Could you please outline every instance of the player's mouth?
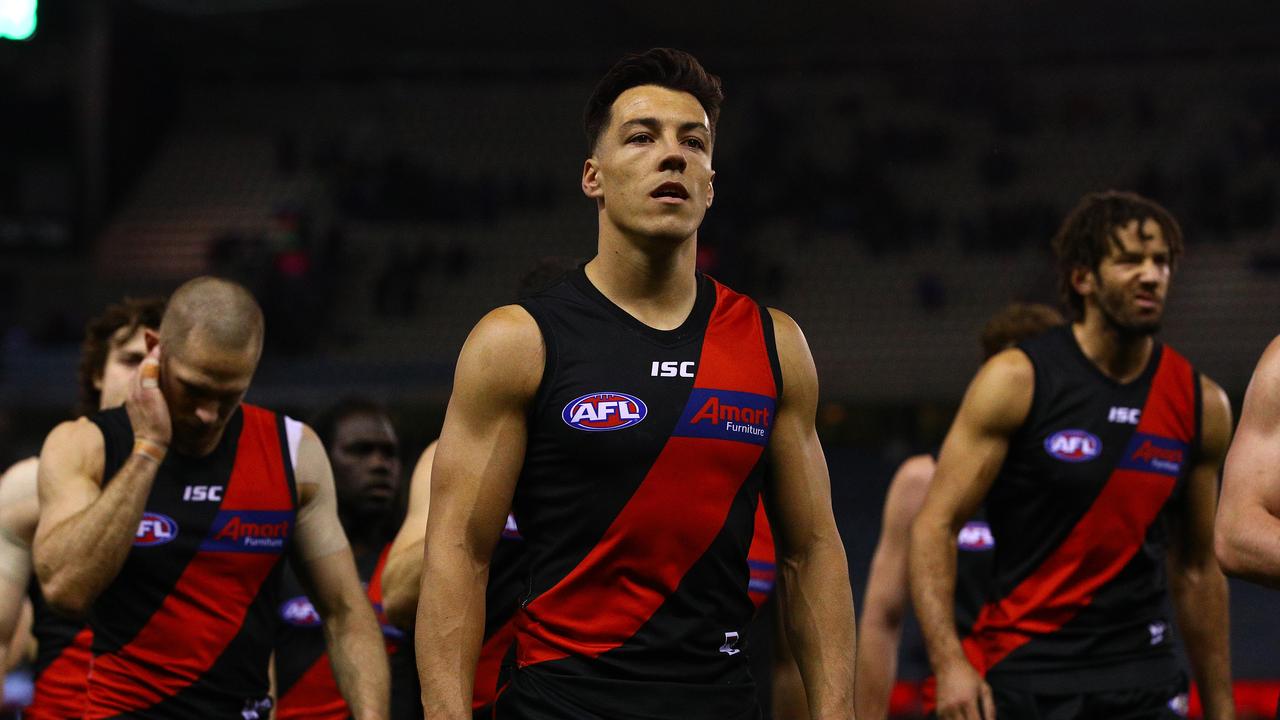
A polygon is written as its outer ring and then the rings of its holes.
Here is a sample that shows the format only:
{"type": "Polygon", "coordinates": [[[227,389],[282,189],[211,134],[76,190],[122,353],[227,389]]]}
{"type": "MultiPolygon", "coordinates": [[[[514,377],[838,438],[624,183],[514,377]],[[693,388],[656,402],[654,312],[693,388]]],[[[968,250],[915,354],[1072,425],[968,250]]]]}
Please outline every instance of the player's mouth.
{"type": "Polygon", "coordinates": [[[681,204],[688,200],[689,193],[682,183],[671,181],[660,185],[650,193],[651,197],[665,204],[681,204]]]}
{"type": "Polygon", "coordinates": [[[1150,311],[1159,311],[1162,307],[1162,303],[1155,295],[1143,293],[1140,293],[1135,296],[1135,303],[1139,309],[1150,311]]]}

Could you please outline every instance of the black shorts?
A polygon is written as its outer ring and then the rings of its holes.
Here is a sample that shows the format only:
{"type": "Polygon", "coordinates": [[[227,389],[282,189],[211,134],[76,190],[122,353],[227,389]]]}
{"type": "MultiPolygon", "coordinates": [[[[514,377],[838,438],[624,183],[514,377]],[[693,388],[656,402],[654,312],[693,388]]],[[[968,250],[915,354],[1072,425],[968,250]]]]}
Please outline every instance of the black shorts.
{"type": "Polygon", "coordinates": [[[1005,720],[1092,720],[1103,718],[1110,720],[1180,720],[1188,715],[1188,684],[1184,679],[1172,683],[1121,690],[1076,694],[1045,694],[1007,688],[993,688],[998,718],[1005,720]]]}
{"type": "Polygon", "coordinates": [[[734,700],[726,700],[720,688],[707,688],[711,693],[675,684],[658,682],[605,680],[581,677],[572,678],[541,673],[533,669],[513,671],[510,681],[495,700],[493,716],[496,720],[675,720],[760,720],[762,714],[755,697],[755,687],[749,684],[734,700]]]}

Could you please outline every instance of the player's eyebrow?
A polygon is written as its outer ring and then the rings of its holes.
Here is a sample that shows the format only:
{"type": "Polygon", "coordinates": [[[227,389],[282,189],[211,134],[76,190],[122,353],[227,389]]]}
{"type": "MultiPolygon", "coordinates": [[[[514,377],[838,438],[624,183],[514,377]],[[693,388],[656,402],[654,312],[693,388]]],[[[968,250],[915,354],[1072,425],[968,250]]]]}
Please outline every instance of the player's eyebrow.
{"type": "MultiPolygon", "coordinates": [[[[619,127],[624,130],[630,126],[637,125],[652,130],[656,130],[661,127],[663,123],[656,118],[648,117],[643,118],[637,118],[625,121],[619,127]]],[[[687,132],[693,130],[700,130],[709,134],[710,130],[705,124],[700,121],[688,121],[679,126],[680,132],[687,132]]]]}

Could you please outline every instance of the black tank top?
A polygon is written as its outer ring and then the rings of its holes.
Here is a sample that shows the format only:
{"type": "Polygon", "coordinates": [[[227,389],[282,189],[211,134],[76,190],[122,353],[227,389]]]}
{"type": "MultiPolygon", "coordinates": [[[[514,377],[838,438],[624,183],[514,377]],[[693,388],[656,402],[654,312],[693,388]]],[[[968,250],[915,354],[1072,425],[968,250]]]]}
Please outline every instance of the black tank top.
{"type": "MultiPolygon", "coordinates": [[[[278,704],[274,716],[279,720],[345,720],[352,715],[339,690],[332,668],[321,619],[290,563],[286,567],[281,604],[277,607],[280,621],[277,632],[275,656],[278,704]]],[[[387,621],[382,606],[382,574],[390,547],[389,543],[379,550],[355,557],[359,577],[373,606],[383,633],[392,670],[392,720],[409,720],[422,717],[422,712],[412,639],[387,621]]]]}
{"type": "Polygon", "coordinates": [[[1183,500],[1187,478],[1199,445],[1200,383],[1193,366],[1170,348],[1157,343],[1145,372],[1134,381],[1121,385],[1102,374],[1084,355],[1067,325],[1020,344],[1035,367],[1034,399],[1026,421],[1011,441],[1007,458],[988,495],[985,506],[992,531],[1000,543],[995,556],[995,596],[981,610],[965,647],[970,659],[995,682],[1038,692],[1104,691],[1173,680],[1180,671],[1174,654],[1173,629],[1164,609],[1167,592],[1165,564],[1170,507],[1183,500]]]}
{"type": "MultiPolygon", "coordinates": [[[[265,718],[269,709],[267,668],[274,636],[284,554],[289,547],[295,520],[297,496],[285,417],[244,403],[233,415],[217,448],[205,458],[192,458],[170,452],[158,470],[133,546],[120,573],[96,601],[90,614],[94,656],[86,718],[265,718]]],[[[121,407],[93,416],[105,439],[104,488],[132,452],[133,435],[126,411],[121,407]]]]}
{"type": "MultiPolygon", "coordinates": [[[[526,546],[529,576],[524,600],[515,620],[517,671],[510,687],[517,691],[562,699],[561,716],[627,718],[738,718],[758,713],[746,656],[746,628],[753,614],[748,557],[764,469],[763,457],[782,385],[770,314],[751,300],[700,274],[696,304],[681,327],[665,332],[645,326],[605,298],[579,269],[551,288],[522,302],[539,324],[546,346],[546,366],[530,419],[525,459],[513,505],[526,546]]],[[[498,717],[508,698],[500,697],[498,717]]]]}

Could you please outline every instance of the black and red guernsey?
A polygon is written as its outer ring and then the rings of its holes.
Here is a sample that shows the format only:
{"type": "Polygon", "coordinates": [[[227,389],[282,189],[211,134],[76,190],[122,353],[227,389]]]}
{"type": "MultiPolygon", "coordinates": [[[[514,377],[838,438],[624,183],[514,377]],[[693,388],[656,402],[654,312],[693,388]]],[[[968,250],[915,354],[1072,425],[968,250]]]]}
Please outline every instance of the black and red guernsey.
{"type": "Polygon", "coordinates": [[[84,623],[67,619],[51,611],[40,590],[37,580],[33,577],[30,582],[28,592],[33,610],[32,634],[37,644],[37,655],[33,670],[34,684],[32,702],[23,711],[23,717],[32,720],[62,720],[82,717],[84,712],[91,655],[90,649],[92,633],[84,623]]]}
{"type": "Polygon", "coordinates": [[[1196,370],[1173,349],[1156,342],[1147,368],[1136,380],[1122,385],[1107,377],[1082,353],[1069,326],[1063,326],[1020,344],[1035,367],[1034,398],[1026,421],[1011,440],[1007,457],[988,495],[986,509],[991,529],[1000,543],[995,557],[994,594],[979,614],[964,647],[970,660],[994,684],[1035,693],[1101,692],[1177,682],[1182,673],[1174,652],[1173,628],[1165,609],[1167,586],[1165,565],[1173,506],[1184,501],[1188,474],[1199,449],[1200,383],[1196,370]]]}
{"type": "MultiPolygon", "coordinates": [[[[277,609],[281,623],[277,632],[275,657],[278,704],[275,713],[276,720],[345,720],[353,715],[341,695],[332,668],[320,616],[290,565],[286,565],[283,600],[277,609]]],[[[384,636],[393,672],[392,680],[393,696],[392,720],[403,720],[422,717],[422,711],[412,644],[404,633],[387,621],[382,604],[382,574],[390,547],[388,543],[381,550],[356,557],[357,571],[375,611],[384,636]]]]}
{"type": "MultiPolygon", "coordinates": [[[[297,493],[291,454],[302,429],[299,423],[244,403],[232,417],[217,448],[205,458],[193,458],[170,452],[159,468],[136,537],[121,572],[96,601],[90,615],[94,656],[89,682],[87,720],[118,717],[168,719],[266,718],[269,710],[268,667],[275,632],[284,554],[289,547],[296,517],[297,493]]],[[[114,476],[132,451],[133,433],[123,407],[93,416],[105,438],[104,484],[114,476]]]]}
{"type": "Polygon", "coordinates": [[[681,327],[663,332],[646,326],[603,297],[580,268],[553,287],[521,302],[539,324],[546,348],[546,364],[529,422],[528,442],[513,505],[526,545],[529,565],[527,589],[514,622],[516,672],[496,703],[497,718],[670,718],[731,720],[759,716],[755,688],[747,663],[747,626],[753,615],[748,557],[765,468],[764,455],[782,387],[770,315],[757,303],[700,274],[695,306],[681,327]]]}
{"type": "MultiPolygon", "coordinates": [[[[503,683],[503,664],[508,659],[514,639],[514,616],[527,587],[527,565],[525,561],[524,543],[514,516],[510,515],[490,563],[490,573],[486,591],[486,622],[484,639],[476,671],[473,698],[473,710],[477,719],[490,717],[493,703],[503,683]]],[[[748,589],[753,605],[758,610],[773,592],[776,579],[776,554],[774,540],[762,502],[757,508],[753,538],[748,552],[750,575],[748,589]]]]}

